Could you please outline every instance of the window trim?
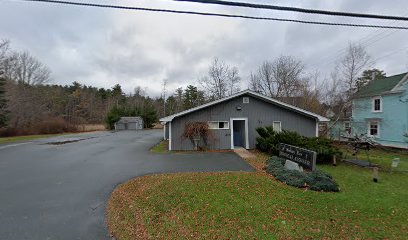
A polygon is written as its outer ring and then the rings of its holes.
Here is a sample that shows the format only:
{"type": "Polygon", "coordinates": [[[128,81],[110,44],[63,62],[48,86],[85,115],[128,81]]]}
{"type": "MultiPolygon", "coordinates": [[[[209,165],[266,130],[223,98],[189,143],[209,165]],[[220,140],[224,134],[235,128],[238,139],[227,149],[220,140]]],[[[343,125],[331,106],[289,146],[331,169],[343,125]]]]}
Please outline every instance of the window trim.
{"type": "Polygon", "coordinates": [[[273,121],[273,122],[272,126],[274,131],[275,131],[274,126],[275,123],[279,123],[279,129],[280,127],[279,131],[276,132],[281,132],[282,130],[282,125],[281,121],[273,121]]]}
{"type": "Polygon", "coordinates": [[[248,128],[249,130],[248,123],[248,118],[230,118],[230,122],[231,130],[230,134],[231,148],[233,151],[234,147],[234,135],[233,128],[234,120],[241,120],[245,122],[245,149],[249,149],[249,139],[248,128]]]}
{"type": "Polygon", "coordinates": [[[379,97],[373,97],[372,100],[372,112],[373,112],[377,113],[382,112],[383,107],[382,100],[381,96],[377,96],[379,97]],[[375,109],[375,101],[378,100],[380,101],[380,109],[378,110],[375,109]]]}
{"type": "Polygon", "coordinates": [[[249,97],[243,97],[243,104],[249,104],[249,97]],[[246,102],[246,100],[247,100],[247,101],[246,102]]]}
{"type": "Polygon", "coordinates": [[[368,129],[367,136],[371,137],[375,137],[379,138],[380,136],[380,122],[378,121],[368,121],[368,129]],[[374,123],[377,125],[377,135],[371,135],[371,124],[374,123]]]}
{"type": "Polygon", "coordinates": [[[208,121],[207,123],[209,127],[209,129],[214,130],[226,130],[230,129],[230,126],[229,121],[208,121]],[[217,124],[218,126],[217,128],[212,128],[210,127],[210,123],[219,123],[217,124]],[[224,123],[224,127],[226,123],[227,125],[227,127],[221,128],[219,128],[219,124],[221,122],[222,122],[224,123]]]}
{"type": "Polygon", "coordinates": [[[347,121],[343,122],[343,130],[349,134],[351,134],[352,130],[352,125],[350,121],[347,121]],[[345,126],[348,125],[348,127],[345,126]]]}

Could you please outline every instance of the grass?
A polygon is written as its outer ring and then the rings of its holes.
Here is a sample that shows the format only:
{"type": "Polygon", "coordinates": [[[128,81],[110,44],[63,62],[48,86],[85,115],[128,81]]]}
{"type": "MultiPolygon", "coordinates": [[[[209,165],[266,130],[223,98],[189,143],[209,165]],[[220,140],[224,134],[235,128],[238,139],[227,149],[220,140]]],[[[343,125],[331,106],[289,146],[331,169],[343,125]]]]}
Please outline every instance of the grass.
{"type": "Polygon", "coordinates": [[[24,141],[28,141],[43,138],[53,137],[58,136],[65,135],[63,134],[47,134],[43,135],[30,135],[24,136],[6,137],[0,137],[0,144],[10,143],[24,141]]]}
{"type": "Polygon", "coordinates": [[[377,164],[384,170],[390,170],[392,161],[395,158],[400,158],[400,163],[398,169],[408,170],[408,150],[403,150],[388,148],[378,149],[372,149],[369,151],[360,150],[356,156],[353,156],[353,151],[351,146],[343,145],[338,146],[343,153],[344,158],[352,159],[356,158],[360,160],[368,160],[373,163],[377,164]]]}
{"type": "MultiPolygon", "coordinates": [[[[380,172],[380,183],[373,183],[370,170],[342,164],[336,167],[325,165],[318,168],[332,174],[341,187],[341,193],[323,193],[294,188],[279,182],[262,172],[250,173],[192,173],[142,176],[119,186],[113,193],[109,201],[107,218],[110,231],[118,239],[154,239],[158,238],[173,239],[310,239],[318,238],[347,239],[372,239],[376,238],[405,239],[408,233],[408,188],[408,174],[380,172]]],[[[251,162],[260,168],[267,157],[258,153],[258,157],[251,162]]]]}
{"type": "Polygon", "coordinates": [[[152,148],[149,150],[154,153],[158,153],[162,154],[165,153],[169,153],[168,146],[168,141],[164,140],[163,140],[152,148]]]}

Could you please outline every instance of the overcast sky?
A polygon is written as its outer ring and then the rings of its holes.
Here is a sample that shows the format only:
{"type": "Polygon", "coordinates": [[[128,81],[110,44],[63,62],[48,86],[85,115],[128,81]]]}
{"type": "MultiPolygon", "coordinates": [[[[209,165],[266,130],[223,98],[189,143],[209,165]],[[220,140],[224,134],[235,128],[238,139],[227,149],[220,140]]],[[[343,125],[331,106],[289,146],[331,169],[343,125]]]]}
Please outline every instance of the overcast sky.
{"type": "MultiPolygon", "coordinates": [[[[178,87],[183,87],[189,84],[198,85],[197,79],[207,73],[208,66],[216,56],[230,65],[238,67],[243,81],[242,88],[246,88],[249,74],[253,71],[265,60],[272,60],[281,55],[291,55],[302,60],[310,72],[318,70],[321,74],[321,79],[330,72],[350,42],[359,42],[364,46],[375,61],[374,67],[380,68],[390,75],[408,71],[408,30],[383,30],[309,25],[289,23],[184,15],[79,7],[27,2],[16,0],[0,0],[0,37],[10,40],[12,49],[29,51],[53,71],[53,83],[65,85],[77,81],[83,84],[109,88],[119,83],[128,94],[137,86],[144,88],[150,96],[160,96],[162,79],[168,79],[169,84],[168,91],[172,92],[178,87]]],[[[313,20],[408,26],[408,22],[367,20],[321,16],[264,10],[256,10],[187,3],[177,3],[167,0],[98,0],[93,2],[145,7],[152,7],[240,14],[313,20]]],[[[402,0],[385,1],[381,0],[360,1],[352,0],[305,0],[259,1],[240,0],[244,2],[251,2],[339,11],[345,11],[408,16],[408,1],[402,0]]]]}

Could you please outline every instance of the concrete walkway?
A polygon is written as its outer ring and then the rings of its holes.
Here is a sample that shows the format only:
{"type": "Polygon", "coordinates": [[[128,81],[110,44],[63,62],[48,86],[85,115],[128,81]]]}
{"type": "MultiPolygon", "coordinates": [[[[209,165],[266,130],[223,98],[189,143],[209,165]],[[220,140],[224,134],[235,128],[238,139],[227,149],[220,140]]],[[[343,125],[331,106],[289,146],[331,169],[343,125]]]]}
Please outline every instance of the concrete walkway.
{"type": "Polygon", "coordinates": [[[234,152],[242,158],[245,159],[257,158],[256,157],[255,155],[244,148],[242,147],[234,147],[234,152]]]}

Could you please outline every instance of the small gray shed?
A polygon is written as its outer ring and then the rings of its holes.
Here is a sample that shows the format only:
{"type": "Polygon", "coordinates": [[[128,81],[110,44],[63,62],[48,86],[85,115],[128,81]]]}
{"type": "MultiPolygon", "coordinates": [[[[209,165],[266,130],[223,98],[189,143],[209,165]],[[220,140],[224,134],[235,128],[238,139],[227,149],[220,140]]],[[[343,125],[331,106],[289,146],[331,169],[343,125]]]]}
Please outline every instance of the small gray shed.
{"type": "Polygon", "coordinates": [[[248,149],[255,148],[257,135],[256,128],[260,127],[271,126],[277,131],[286,130],[295,131],[304,136],[313,137],[318,136],[318,126],[319,122],[329,121],[329,119],[260,94],[249,90],[246,90],[230,96],[160,119],[161,122],[164,126],[164,138],[169,140],[169,150],[194,150],[194,145],[190,139],[186,139],[183,135],[184,130],[187,124],[194,122],[206,122],[211,130],[211,139],[206,139],[208,149],[233,149],[236,147],[242,147],[248,149]]]}
{"type": "Polygon", "coordinates": [[[121,117],[120,120],[115,123],[115,130],[139,130],[143,129],[143,119],[140,117],[121,117]]]}

